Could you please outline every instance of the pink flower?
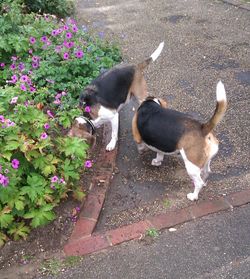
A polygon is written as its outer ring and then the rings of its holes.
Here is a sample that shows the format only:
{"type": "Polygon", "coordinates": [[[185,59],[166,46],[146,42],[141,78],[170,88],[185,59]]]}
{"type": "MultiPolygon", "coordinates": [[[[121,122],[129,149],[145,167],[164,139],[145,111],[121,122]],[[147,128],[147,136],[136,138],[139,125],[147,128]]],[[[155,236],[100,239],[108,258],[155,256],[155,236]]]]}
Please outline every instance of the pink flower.
{"type": "Polygon", "coordinates": [[[69,28],[66,24],[65,26],[64,24],[63,29],[67,31],[68,29],[69,31],[69,28]]]}
{"type": "Polygon", "coordinates": [[[57,30],[53,30],[51,33],[52,36],[57,36],[58,35],[58,31],[57,30]]]}
{"type": "Polygon", "coordinates": [[[3,63],[0,63],[0,65],[3,69],[5,67],[5,63],[1,62],[3,63]]]}
{"type": "Polygon", "coordinates": [[[50,127],[49,123],[45,123],[44,126],[45,129],[49,129],[50,127]]]}
{"type": "Polygon", "coordinates": [[[3,115],[0,115],[0,122],[5,123],[5,120],[3,115]]]}
{"type": "Polygon", "coordinates": [[[14,75],[11,77],[11,81],[9,82],[13,83],[16,83],[18,79],[16,75],[14,75]]]}
{"type": "Polygon", "coordinates": [[[18,97],[13,97],[10,102],[12,104],[16,104],[18,99],[18,97]]]}
{"type": "Polygon", "coordinates": [[[41,139],[45,139],[49,136],[44,132],[43,132],[40,137],[41,139]]]}
{"type": "Polygon", "coordinates": [[[66,96],[68,94],[66,92],[62,91],[61,95],[62,93],[62,96],[66,96]]]}
{"type": "Polygon", "coordinates": [[[72,26],[72,31],[75,32],[79,31],[78,30],[78,27],[75,25],[72,26]]]}
{"type": "Polygon", "coordinates": [[[69,55],[66,51],[66,53],[64,53],[63,57],[65,60],[69,59],[69,55]]]}
{"type": "Polygon", "coordinates": [[[28,53],[31,54],[33,53],[33,50],[31,49],[29,49],[28,53]]]}
{"type": "Polygon", "coordinates": [[[36,88],[31,86],[30,87],[30,92],[35,92],[36,90],[36,88]]]}
{"type": "Polygon", "coordinates": [[[32,59],[33,62],[39,62],[40,58],[39,56],[33,56],[32,59]]]}
{"type": "Polygon", "coordinates": [[[39,63],[37,62],[33,62],[32,65],[33,68],[35,69],[39,67],[39,63]]]}
{"type": "Polygon", "coordinates": [[[54,116],[50,110],[47,110],[47,115],[52,118],[54,118],[54,116]]]}
{"type": "Polygon", "coordinates": [[[22,75],[20,79],[21,82],[27,82],[29,79],[27,75],[22,75]]]}
{"type": "Polygon", "coordinates": [[[22,71],[25,69],[25,64],[21,62],[18,66],[19,70],[22,71]]]}
{"type": "Polygon", "coordinates": [[[12,167],[12,168],[17,169],[19,168],[19,162],[20,164],[19,160],[15,159],[13,159],[11,163],[12,167]]]}
{"type": "Polygon", "coordinates": [[[51,182],[54,183],[58,182],[58,177],[57,176],[53,176],[51,179],[51,182]]]}
{"type": "Polygon", "coordinates": [[[90,113],[91,111],[91,110],[90,106],[86,106],[85,108],[85,112],[90,113]]]}
{"type": "Polygon", "coordinates": [[[27,89],[25,85],[23,83],[22,85],[21,83],[20,88],[22,91],[26,91],[27,89]]]}
{"type": "Polygon", "coordinates": [[[58,99],[57,99],[52,103],[59,105],[57,104],[61,104],[61,101],[58,99]]]}
{"type": "Polygon", "coordinates": [[[76,50],[75,56],[78,58],[82,58],[84,54],[82,50],[78,50],[77,52],[76,50]]]}
{"type": "Polygon", "coordinates": [[[16,65],[15,64],[11,64],[10,67],[11,71],[12,70],[16,69],[16,65]]]}
{"type": "Polygon", "coordinates": [[[17,57],[16,56],[12,56],[11,59],[12,61],[16,61],[17,59],[17,57]]]}
{"type": "Polygon", "coordinates": [[[72,37],[72,33],[68,32],[66,34],[66,38],[69,39],[73,38],[72,37]]]}
{"type": "Polygon", "coordinates": [[[33,44],[37,41],[36,40],[34,37],[29,37],[31,38],[29,40],[31,44],[33,44]]]}
{"type": "Polygon", "coordinates": [[[88,161],[85,161],[85,167],[87,168],[91,168],[92,166],[92,162],[90,160],[86,160],[88,161]]]}
{"type": "Polygon", "coordinates": [[[46,36],[42,36],[41,39],[41,41],[45,43],[46,41],[47,43],[47,37],[46,36]]]}
{"type": "Polygon", "coordinates": [[[66,183],[64,179],[62,178],[61,178],[59,183],[64,184],[66,183]]]}
{"type": "Polygon", "coordinates": [[[4,176],[5,175],[0,174],[0,185],[1,183],[3,187],[7,187],[9,183],[9,181],[8,177],[4,176]]]}

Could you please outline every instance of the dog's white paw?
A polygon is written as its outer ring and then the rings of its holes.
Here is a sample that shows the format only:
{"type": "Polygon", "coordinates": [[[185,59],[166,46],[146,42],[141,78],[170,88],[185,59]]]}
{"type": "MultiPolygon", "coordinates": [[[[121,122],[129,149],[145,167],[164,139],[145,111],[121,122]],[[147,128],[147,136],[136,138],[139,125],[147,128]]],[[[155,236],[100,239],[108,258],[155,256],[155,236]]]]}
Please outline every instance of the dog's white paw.
{"type": "Polygon", "coordinates": [[[187,198],[192,201],[198,200],[198,196],[197,195],[193,193],[189,193],[188,195],[187,193],[187,198]]]}
{"type": "Polygon", "coordinates": [[[151,163],[152,166],[161,166],[162,162],[163,161],[158,161],[157,159],[153,159],[151,163]]]}
{"type": "Polygon", "coordinates": [[[112,139],[106,147],[107,152],[108,151],[111,151],[115,149],[116,144],[116,140],[114,140],[112,139]]]}

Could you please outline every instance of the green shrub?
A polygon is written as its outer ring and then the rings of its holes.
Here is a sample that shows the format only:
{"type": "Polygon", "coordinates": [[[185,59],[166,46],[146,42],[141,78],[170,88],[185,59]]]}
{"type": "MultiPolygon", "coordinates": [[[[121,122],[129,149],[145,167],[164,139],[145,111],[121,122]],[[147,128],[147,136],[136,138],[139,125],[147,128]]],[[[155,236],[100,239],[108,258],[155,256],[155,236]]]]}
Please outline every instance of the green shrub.
{"type": "MultiPolygon", "coordinates": [[[[14,239],[25,238],[29,232],[31,228],[46,224],[55,218],[53,208],[58,205],[61,199],[66,198],[68,192],[72,192],[74,197],[80,200],[84,197],[84,192],[77,182],[81,171],[85,167],[92,165],[86,160],[88,146],[82,139],[65,137],[61,131],[70,126],[72,119],[81,114],[77,106],[80,91],[94,78],[102,71],[113,66],[120,60],[120,53],[118,48],[99,38],[94,38],[87,33],[85,28],[79,27],[73,19],[58,22],[54,16],[44,16],[32,14],[24,17],[25,25],[20,27],[22,31],[14,36],[22,42],[19,47],[7,39],[14,29],[9,28],[6,34],[0,25],[0,29],[6,42],[4,60],[0,60],[0,79],[2,87],[0,87],[0,244],[5,242],[9,236],[14,239]]],[[[0,49],[4,45],[0,43],[0,49]]],[[[10,17],[11,22],[15,19],[10,17]]],[[[13,11],[9,10],[12,15],[13,11]]]]}
{"type": "Polygon", "coordinates": [[[67,16],[72,15],[74,11],[74,4],[72,0],[52,0],[54,1],[48,0],[24,0],[25,5],[29,12],[34,12],[43,14],[45,13],[57,15],[59,17],[63,18],[67,16]]]}

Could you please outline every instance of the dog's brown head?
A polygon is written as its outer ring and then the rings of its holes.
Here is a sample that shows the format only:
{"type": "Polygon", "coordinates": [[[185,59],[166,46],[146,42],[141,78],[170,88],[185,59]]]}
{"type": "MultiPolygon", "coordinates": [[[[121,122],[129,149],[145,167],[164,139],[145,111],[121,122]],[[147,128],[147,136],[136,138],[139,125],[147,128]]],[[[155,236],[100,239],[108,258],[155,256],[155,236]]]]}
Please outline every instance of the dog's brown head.
{"type": "Polygon", "coordinates": [[[71,128],[68,133],[68,136],[73,137],[78,137],[86,140],[87,143],[93,148],[96,142],[95,129],[91,121],[84,117],[77,117],[74,121],[74,122],[71,128]]]}

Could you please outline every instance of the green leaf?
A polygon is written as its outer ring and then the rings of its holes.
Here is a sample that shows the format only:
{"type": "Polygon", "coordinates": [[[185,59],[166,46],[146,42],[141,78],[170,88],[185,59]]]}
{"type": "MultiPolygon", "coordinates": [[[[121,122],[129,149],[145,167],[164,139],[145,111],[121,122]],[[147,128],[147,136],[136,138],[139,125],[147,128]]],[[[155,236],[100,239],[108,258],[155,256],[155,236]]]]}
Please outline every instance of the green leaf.
{"type": "Polygon", "coordinates": [[[12,223],[13,219],[14,219],[12,215],[7,213],[6,214],[2,214],[0,211],[0,228],[6,228],[12,223]]]}
{"type": "Polygon", "coordinates": [[[11,236],[12,234],[15,241],[16,241],[20,239],[21,238],[26,239],[30,231],[29,227],[26,226],[24,222],[22,222],[18,224],[13,226],[12,228],[8,230],[8,232],[11,236]]]}
{"type": "Polygon", "coordinates": [[[24,215],[24,218],[28,219],[32,219],[31,224],[32,227],[35,228],[46,224],[55,219],[55,215],[53,211],[52,212],[53,206],[51,205],[46,204],[48,205],[43,206],[38,209],[35,209],[31,211],[31,212],[24,215]]]}

